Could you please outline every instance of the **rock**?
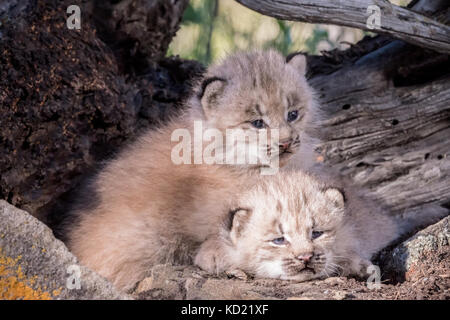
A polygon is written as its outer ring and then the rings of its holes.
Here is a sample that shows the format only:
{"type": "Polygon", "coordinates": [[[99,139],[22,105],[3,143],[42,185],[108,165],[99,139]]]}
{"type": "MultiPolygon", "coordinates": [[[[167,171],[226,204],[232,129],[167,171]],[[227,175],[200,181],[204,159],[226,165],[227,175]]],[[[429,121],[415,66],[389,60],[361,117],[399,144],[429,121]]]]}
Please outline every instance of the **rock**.
{"type": "Polygon", "coordinates": [[[443,265],[443,272],[448,274],[450,265],[448,261],[450,250],[450,225],[449,227],[450,215],[439,222],[426,228],[397,246],[391,251],[381,257],[381,264],[384,266],[382,271],[398,281],[415,281],[422,278],[430,277],[428,264],[432,263],[437,264],[447,261],[447,265],[443,265]]]}
{"type": "Polygon", "coordinates": [[[116,291],[110,283],[92,271],[83,266],[79,265],[77,260],[68,250],[63,243],[55,238],[50,229],[26,212],[16,208],[5,201],[0,200],[0,299],[125,299],[131,298],[116,291]]]}

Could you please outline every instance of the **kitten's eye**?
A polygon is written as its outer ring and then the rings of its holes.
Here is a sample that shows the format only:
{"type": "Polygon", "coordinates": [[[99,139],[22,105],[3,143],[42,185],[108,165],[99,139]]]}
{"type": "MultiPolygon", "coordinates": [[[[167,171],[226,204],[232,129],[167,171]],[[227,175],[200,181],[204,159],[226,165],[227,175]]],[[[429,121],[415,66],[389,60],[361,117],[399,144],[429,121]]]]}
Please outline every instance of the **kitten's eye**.
{"type": "Polygon", "coordinates": [[[257,119],[259,120],[252,121],[251,124],[256,128],[260,129],[265,127],[265,124],[263,120],[261,119],[257,119]]]}
{"type": "Polygon", "coordinates": [[[287,244],[287,240],[283,237],[278,237],[280,238],[273,239],[272,242],[273,243],[277,245],[283,245],[287,244]]]}
{"type": "Polygon", "coordinates": [[[298,110],[295,110],[288,112],[287,119],[288,122],[292,122],[296,120],[298,117],[298,110]]]}
{"type": "Polygon", "coordinates": [[[311,237],[313,240],[321,236],[324,232],[322,231],[313,231],[311,235],[311,237]]]}

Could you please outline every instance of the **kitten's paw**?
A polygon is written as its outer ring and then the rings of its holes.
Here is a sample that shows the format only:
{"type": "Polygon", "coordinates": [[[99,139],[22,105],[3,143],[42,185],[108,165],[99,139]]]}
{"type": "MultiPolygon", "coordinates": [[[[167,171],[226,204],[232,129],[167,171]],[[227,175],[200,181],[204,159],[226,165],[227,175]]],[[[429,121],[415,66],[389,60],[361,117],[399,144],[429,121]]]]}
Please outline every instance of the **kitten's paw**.
{"type": "Polygon", "coordinates": [[[361,278],[367,278],[369,275],[370,277],[369,269],[370,271],[369,267],[373,265],[371,261],[363,259],[358,259],[358,260],[354,262],[352,266],[353,272],[353,274],[361,278]]]}
{"type": "Polygon", "coordinates": [[[218,274],[225,271],[224,255],[223,251],[219,248],[215,242],[211,241],[205,241],[200,248],[194,260],[194,264],[198,266],[209,273],[214,274],[218,274]]]}
{"type": "Polygon", "coordinates": [[[218,258],[216,253],[209,250],[203,250],[201,249],[197,254],[194,260],[194,264],[211,274],[217,274],[218,272],[217,260],[218,258]]]}

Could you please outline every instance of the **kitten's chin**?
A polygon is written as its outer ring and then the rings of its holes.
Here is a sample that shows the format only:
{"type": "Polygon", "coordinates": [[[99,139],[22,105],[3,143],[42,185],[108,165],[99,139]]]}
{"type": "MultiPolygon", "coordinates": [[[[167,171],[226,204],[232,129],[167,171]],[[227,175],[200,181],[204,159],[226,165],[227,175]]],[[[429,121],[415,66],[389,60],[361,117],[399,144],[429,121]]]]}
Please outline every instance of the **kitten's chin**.
{"type": "Polygon", "coordinates": [[[282,167],[284,166],[290,161],[294,154],[293,152],[283,152],[279,157],[279,166],[282,167]]]}
{"type": "Polygon", "coordinates": [[[320,275],[315,272],[312,271],[307,269],[303,269],[302,271],[293,275],[283,275],[279,278],[282,280],[294,281],[299,282],[307,281],[316,279],[321,277],[320,275]]]}

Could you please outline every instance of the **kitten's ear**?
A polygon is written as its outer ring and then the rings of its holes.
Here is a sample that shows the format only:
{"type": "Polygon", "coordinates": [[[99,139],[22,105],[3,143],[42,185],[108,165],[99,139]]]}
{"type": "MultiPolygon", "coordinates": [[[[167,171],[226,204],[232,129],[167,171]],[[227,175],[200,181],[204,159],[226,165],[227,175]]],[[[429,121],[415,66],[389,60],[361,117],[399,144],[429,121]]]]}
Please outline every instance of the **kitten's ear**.
{"type": "Polygon", "coordinates": [[[235,244],[244,231],[246,225],[249,219],[251,214],[251,209],[238,208],[233,210],[229,211],[228,216],[228,222],[227,227],[230,232],[230,237],[233,244],[235,244]]]}
{"type": "Polygon", "coordinates": [[[224,91],[225,86],[227,82],[225,79],[218,77],[211,77],[203,80],[200,91],[198,94],[198,98],[200,99],[202,107],[207,117],[214,108],[216,104],[218,96],[224,91]]]}
{"type": "Polygon", "coordinates": [[[305,75],[306,73],[306,65],[307,65],[306,61],[306,57],[304,54],[300,53],[294,53],[296,54],[289,55],[286,59],[287,63],[295,68],[301,75],[305,75]]]}
{"type": "Polygon", "coordinates": [[[332,187],[325,190],[325,195],[328,199],[334,203],[337,208],[342,208],[342,210],[345,206],[345,196],[342,190],[332,187]]]}

